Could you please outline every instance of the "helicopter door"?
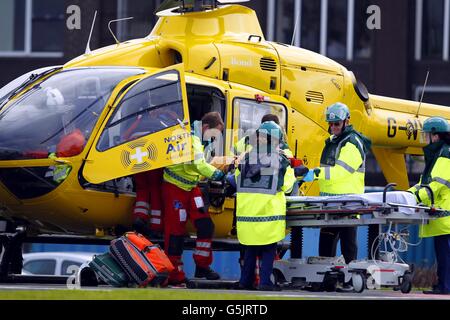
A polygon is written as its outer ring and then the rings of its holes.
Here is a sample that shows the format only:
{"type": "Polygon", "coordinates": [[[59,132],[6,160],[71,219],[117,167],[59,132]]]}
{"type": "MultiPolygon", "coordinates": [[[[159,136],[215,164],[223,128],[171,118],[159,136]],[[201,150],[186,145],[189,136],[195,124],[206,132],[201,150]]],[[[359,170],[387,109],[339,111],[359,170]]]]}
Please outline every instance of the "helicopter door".
{"type": "Polygon", "coordinates": [[[96,140],[88,155],[83,171],[84,178],[89,182],[97,184],[117,178],[192,160],[190,126],[184,73],[182,65],[176,65],[146,77],[131,86],[113,106],[110,116],[96,140]]]}

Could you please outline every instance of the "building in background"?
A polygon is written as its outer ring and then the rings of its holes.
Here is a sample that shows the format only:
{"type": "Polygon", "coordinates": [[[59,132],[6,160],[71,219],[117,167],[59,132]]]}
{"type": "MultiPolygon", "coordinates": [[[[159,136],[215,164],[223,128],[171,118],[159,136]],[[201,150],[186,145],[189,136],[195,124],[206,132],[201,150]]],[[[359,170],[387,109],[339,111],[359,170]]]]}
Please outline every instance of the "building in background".
{"type": "MultiPolygon", "coordinates": [[[[430,77],[423,101],[450,106],[450,71],[449,54],[450,32],[450,0],[253,0],[246,4],[256,11],[267,40],[291,44],[326,55],[344,65],[365,83],[371,93],[404,99],[419,100],[427,70],[430,70],[430,77]],[[366,11],[372,5],[378,6],[381,14],[381,29],[369,30],[366,23],[371,14],[366,11]]],[[[97,21],[94,26],[90,47],[94,49],[114,44],[115,40],[108,30],[108,21],[129,17],[135,18],[113,24],[112,29],[120,41],[147,36],[157,21],[154,12],[162,1],[158,0],[0,0],[0,11],[3,15],[0,24],[0,87],[20,75],[43,66],[60,65],[85,52],[94,13],[98,11],[97,21]],[[81,8],[81,29],[69,30],[66,26],[67,8],[74,5],[81,8]]],[[[381,186],[386,183],[373,157],[367,160],[367,181],[372,185],[381,186]]],[[[433,261],[431,242],[423,241],[422,250],[414,250],[410,259],[427,264],[433,261]]],[[[408,164],[412,182],[416,182],[423,166],[423,162],[409,160],[408,164]]],[[[418,238],[415,232],[413,241],[418,238]]],[[[314,240],[312,233],[308,238],[314,240]]]]}

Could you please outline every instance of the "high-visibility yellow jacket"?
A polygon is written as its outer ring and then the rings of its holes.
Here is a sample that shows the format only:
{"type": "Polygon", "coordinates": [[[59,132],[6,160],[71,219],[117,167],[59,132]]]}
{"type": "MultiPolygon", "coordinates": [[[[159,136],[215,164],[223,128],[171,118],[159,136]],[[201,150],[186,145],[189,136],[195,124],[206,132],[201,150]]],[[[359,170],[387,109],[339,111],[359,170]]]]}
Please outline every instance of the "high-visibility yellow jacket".
{"type": "MultiPolygon", "coordinates": [[[[63,182],[67,178],[73,168],[70,165],[66,164],[58,164],[53,167],[53,181],[54,181],[59,184],[63,182]]],[[[57,157],[55,153],[51,153],[49,156],[50,159],[56,159],[57,157]]]]}
{"type": "Polygon", "coordinates": [[[352,126],[347,126],[342,134],[338,137],[332,136],[326,140],[324,149],[321,157],[320,172],[318,176],[320,192],[323,194],[333,195],[348,194],[360,194],[364,193],[365,179],[364,181],[365,171],[365,162],[366,156],[371,144],[370,140],[361,134],[354,130],[352,126]]]}
{"type": "MultiPolygon", "coordinates": [[[[410,188],[409,191],[415,194],[418,202],[430,206],[431,204],[431,196],[428,189],[419,187],[423,184],[429,185],[433,194],[435,207],[446,210],[450,212],[450,146],[442,141],[428,145],[424,149],[425,161],[426,165],[424,171],[418,184],[410,188]]],[[[421,226],[419,233],[421,237],[430,237],[450,234],[450,216],[446,216],[430,221],[428,224],[421,226]]]]}
{"type": "Polygon", "coordinates": [[[257,182],[245,177],[245,172],[242,174],[238,168],[235,173],[237,188],[236,210],[237,230],[238,239],[241,244],[248,245],[262,245],[275,243],[285,238],[286,220],[286,201],[285,194],[291,190],[296,180],[293,169],[286,163],[287,158],[279,169],[274,169],[272,175],[265,173],[257,182]]]}
{"type": "Polygon", "coordinates": [[[173,184],[186,191],[190,191],[195,187],[196,187],[201,177],[203,176],[214,180],[217,176],[221,176],[222,172],[206,162],[204,155],[204,148],[199,137],[192,135],[192,151],[194,154],[194,161],[172,165],[165,168],[163,177],[165,181],[173,184]]]}

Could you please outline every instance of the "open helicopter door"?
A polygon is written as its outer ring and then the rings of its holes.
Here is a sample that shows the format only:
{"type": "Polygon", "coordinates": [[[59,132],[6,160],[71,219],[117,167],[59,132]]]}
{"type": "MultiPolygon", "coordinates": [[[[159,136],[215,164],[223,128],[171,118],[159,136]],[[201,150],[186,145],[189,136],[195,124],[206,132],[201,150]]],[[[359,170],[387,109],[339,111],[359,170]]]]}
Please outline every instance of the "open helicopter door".
{"type": "Polygon", "coordinates": [[[88,182],[97,184],[117,178],[192,160],[190,125],[183,65],[176,65],[151,74],[132,85],[117,99],[112,108],[110,116],[106,120],[87,157],[83,171],[83,176],[88,182]]]}

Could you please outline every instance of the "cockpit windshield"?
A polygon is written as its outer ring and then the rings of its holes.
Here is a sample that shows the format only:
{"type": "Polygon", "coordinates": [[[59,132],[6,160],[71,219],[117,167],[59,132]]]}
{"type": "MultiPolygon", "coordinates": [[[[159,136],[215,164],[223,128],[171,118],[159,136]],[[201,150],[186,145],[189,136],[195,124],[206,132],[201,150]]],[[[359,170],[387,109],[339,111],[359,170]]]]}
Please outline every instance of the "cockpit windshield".
{"type": "Polygon", "coordinates": [[[144,73],[143,69],[135,68],[86,68],[67,70],[57,73],[32,88],[9,106],[0,111],[0,160],[13,160],[46,158],[53,154],[59,157],[70,157],[81,153],[90,135],[112,92],[119,82],[129,77],[144,73]]]}
{"type": "Polygon", "coordinates": [[[54,71],[62,68],[60,65],[55,67],[46,67],[31,71],[15,79],[0,89],[0,108],[5,104],[6,104],[10,97],[14,96],[15,94],[28,85],[42,77],[54,71]]]}

